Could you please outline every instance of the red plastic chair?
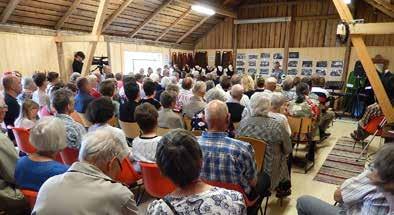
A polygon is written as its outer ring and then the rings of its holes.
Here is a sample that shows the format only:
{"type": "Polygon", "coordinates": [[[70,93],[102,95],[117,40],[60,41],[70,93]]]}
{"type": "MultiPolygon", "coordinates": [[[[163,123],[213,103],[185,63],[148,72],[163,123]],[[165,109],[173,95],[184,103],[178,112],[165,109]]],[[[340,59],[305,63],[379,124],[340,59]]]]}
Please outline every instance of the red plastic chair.
{"type": "Polygon", "coordinates": [[[70,165],[77,161],[78,159],[79,152],[78,150],[66,147],[65,149],[60,152],[60,155],[62,160],[64,164],[70,165]]]}
{"type": "Polygon", "coordinates": [[[22,194],[24,195],[29,204],[32,209],[33,209],[37,198],[38,192],[30,190],[22,189],[21,190],[22,194]]]}
{"type": "Polygon", "coordinates": [[[123,183],[124,184],[130,185],[134,183],[135,183],[142,178],[142,175],[138,174],[134,169],[133,165],[131,163],[128,158],[126,158],[121,162],[122,170],[118,176],[117,175],[117,180],[123,183]]]}
{"type": "Polygon", "coordinates": [[[162,198],[175,190],[175,185],[168,179],[162,176],[158,167],[157,164],[140,162],[141,167],[145,190],[152,196],[156,198],[162,198]]]}
{"type": "Polygon", "coordinates": [[[380,123],[384,120],[385,116],[383,115],[381,116],[379,116],[375,117],[368,122],[363,128],[364,130],[370,134],[372,134],[376,132],[378,130],[377,136],[380,136],[382,132],[382,130],[383,129],[379,128],[380,123]]]}
{"type": "Polygon", "coordinates": [[[15,139],[19,149],[23,152],[27,154],[31,154],[36,152],[36,150],[34,146],[30,143],[29,138],[29,130],[24,128],[20,128],[10,127],[10,130],[11,128],[14,134],[15,138],[15,139]]]}

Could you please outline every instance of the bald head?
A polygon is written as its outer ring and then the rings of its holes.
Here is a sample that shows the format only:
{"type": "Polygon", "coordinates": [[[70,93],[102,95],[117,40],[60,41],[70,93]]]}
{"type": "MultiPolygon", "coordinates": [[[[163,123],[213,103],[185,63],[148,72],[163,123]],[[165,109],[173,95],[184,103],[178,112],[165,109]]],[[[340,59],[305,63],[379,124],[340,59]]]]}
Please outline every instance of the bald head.
{"type": "Polygon", "coordinates": [[[208,126],[208,130],[211,131],[223,132],[227,130],[228,124],[228,110],[227,106],[224,102],[217,100],[216,100],[209,102],[205,109],[205,120],[208,126]]]}
{"type": "Polygon", "coordinates": [[[237,84],[235,85],[233,85],[231,89],[231,94],[232,98],[238,101],[240,101],[243,95],[244,91],[243,87],[241,86],[243,85],[237,84]]]}
{"type": "Polygon", "coordinates": [[[266,79],[265,84],[265,88],[268,90],[273,91],[271,92],[275,91],[277,82],[277,79],[273,77],[270,77],[266,79]]]}
{"type": "Polygon", "coordinates": [[[192,78],[188,77],[186,77],[182,82],[182,88],[186,90],[190,90],[192,88],[193,80],[192,78]]]}

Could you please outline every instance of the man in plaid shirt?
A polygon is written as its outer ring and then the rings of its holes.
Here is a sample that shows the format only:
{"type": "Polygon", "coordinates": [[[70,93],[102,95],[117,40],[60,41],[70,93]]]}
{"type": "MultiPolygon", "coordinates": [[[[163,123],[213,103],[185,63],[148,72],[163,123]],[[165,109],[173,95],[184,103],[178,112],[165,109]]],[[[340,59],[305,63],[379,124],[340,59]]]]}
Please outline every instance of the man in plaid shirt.
{"type": "MultiPolygon", "coordinates": [[[[269,180],[269,176],[263,175],[258,177],[258,173],[256,169],[256,163],[254,157],[254,151],[251,144],[228,137],[226,131],[227,130],[230,117],[226,104],[218,100],[211,101],[205,109],[205,120],[208,126],[208,131],[204,132],[199,140],[200,145],[203,153],[203,164],[200,176],[203,180],[228,183],[241,185],[245,192],[252,201],[258,196],[266,191],[270,185],[269,180]]],[[[255,210],[259,208],[262,198],[260,198],[253,207],[247,210],[255,210]]]]}

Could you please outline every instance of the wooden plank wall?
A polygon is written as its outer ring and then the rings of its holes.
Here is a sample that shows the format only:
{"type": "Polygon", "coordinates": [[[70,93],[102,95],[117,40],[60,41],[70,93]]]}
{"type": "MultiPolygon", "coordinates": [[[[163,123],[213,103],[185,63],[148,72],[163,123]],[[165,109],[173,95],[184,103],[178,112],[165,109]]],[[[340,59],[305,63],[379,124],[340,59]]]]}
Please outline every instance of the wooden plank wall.
{"type": "MultiPolygon", "coordinates": [[[[293,39],[288,46],[295,48],[310,47],[342,47],[336,41],[336,29],[340,19],[334,6],[331,0],[321,0],[319,1],[308,1],[308,3],[300,3],[295,6],[295,23],[294,30],[289,34],[293,35],[293,39]]],[[[269,48],[283,48],[285,43],[286,27],[286,23],[265,23],[261,24],[247,24],[238,26],[238,49],[244,49],[269,48]]],[[[240,8],[238,12],[240,19],[276,17],[290,16],[290,12],[291,8],[284,4],[260,7],[240,8]]],[[[226,48],[222,46],[222,40],[216,38],[227,38],[232,37],[231,33],[226,30],[231,26],[226,22],[227,28],[216,28],[207,35],[196,44],[196,49],[215,49],[226,48]]],[[[364,18],[366,22],[381,22],[394,21],[392,19],[360,0],[356,14],[356,18],[364,18]]],[[[366,37],[366,44],[369,46],[394,46],[394,35],[385,35],[383,36],[370,36],[366,37]]],[[[216,27],[225,25],[222,23],[216,27]]]]}
{"type": "Polygon", "coordinates": [[[206,35],[199,40],[195,48],[198,49],[230,49],[232,48],[233,34],[233,19],[229,18],[227,18],[222,22],[218,24],[206,35]]]}

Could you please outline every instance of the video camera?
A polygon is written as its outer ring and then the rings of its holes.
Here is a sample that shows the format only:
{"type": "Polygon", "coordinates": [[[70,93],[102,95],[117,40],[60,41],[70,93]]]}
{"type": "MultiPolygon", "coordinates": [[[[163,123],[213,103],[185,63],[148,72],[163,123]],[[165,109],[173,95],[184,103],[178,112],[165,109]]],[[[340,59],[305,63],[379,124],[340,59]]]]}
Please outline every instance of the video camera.
{"type": "Polygon", "coordinates": [[[108,58],[109,57],[94,57],[92,63],[92,65],[97,65],[98,68],[103,68],[105,64],[106,65],[109,65],[108,58]]]}

